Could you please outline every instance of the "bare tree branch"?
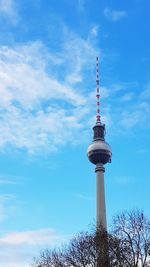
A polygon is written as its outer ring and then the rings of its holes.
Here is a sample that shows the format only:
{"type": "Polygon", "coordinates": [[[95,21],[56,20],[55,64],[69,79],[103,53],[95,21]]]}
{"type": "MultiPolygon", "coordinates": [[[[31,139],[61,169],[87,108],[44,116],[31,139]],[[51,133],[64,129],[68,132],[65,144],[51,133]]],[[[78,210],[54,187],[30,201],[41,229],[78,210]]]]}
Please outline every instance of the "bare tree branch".
{"type": "Polygon", "coordinates": [[[80,233],[76,236],[70,240],[68,244],[60,249],[54,250],[44,250],[38,258],[34,262],[32,266],[35,267],[103,267],[150,267],[150,220],[144,216],[143,212],[136,210],[129,212],[125,212],[115,216],[112,227],[112,230],[108,234],[101,226],[90,231],[80,233]]]}

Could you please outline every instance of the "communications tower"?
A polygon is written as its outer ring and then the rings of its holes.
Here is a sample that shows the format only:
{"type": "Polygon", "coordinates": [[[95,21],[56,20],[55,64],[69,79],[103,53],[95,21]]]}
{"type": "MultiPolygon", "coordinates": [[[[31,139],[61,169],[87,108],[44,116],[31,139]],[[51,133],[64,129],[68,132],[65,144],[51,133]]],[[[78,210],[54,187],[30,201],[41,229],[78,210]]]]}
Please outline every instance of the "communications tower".
{"type": "Polygon", "coordinates": [[[95,171],[96,173],[96,224],[98,228],[100,225],[105,229],[107,229],[106,214],[105,196],[104,181],[104,174],[105,170],[104,165],[109,162],[111,162],[111,157],[112,155],[111,148],[107,142],[105,140],[105,126],[106,125],[101,122],[100,109],[100,100],[99,79],[99,67],[98,56],[96,59],[96,92],[97,106],[96,123],[93,128],[93,130],[94,134],[92,143],[89,146],[87,152],[88,159],[94,164],[96,165],[95,171]]]}

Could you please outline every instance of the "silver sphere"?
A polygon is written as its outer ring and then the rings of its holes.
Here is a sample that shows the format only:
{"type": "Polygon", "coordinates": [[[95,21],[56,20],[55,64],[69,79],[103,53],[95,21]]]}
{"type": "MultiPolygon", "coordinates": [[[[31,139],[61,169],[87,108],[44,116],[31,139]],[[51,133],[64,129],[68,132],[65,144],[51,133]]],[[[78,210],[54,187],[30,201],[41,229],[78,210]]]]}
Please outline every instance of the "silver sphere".
{"type": "Polygon", "coordinates": [[[111,162],[111,157],[112,155],[111,148],[107,142],[104,141],[106,140],[96,140],[92,142],[89,146],[87,151],[87,155],[89,159],[92,163],[96,165],[96,164],[101,163],[101,164],[105,164],[109,162],[111,162]]]}

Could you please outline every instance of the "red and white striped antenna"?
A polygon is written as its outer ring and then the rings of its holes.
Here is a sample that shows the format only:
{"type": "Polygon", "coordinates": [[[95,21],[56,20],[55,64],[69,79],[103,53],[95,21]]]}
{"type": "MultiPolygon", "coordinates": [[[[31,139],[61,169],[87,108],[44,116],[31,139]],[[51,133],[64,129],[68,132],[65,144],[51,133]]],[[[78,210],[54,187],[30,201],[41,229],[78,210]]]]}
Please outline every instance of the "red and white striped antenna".
{"type": "Polygon", "coordinates": [[[97,104],[96,119],[96,124],[100,124],[101,123],[100,108],[100,96],[99,81],[99,59],[100,58],[96,57],[96,94],[97,104]]]}

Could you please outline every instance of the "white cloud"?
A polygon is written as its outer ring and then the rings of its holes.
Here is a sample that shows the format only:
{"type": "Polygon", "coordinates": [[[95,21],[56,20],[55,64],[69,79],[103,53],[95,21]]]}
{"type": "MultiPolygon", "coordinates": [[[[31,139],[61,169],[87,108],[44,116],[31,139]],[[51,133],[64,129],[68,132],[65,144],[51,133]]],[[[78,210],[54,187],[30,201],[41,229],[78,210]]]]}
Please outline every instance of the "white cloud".
{"type": "MultiPolygon", "coordinates": [[[[41,42],[36,42],[19,45],[12,47],[0,47],[0,78],[1,82],[0,87],[0,133],[0,149],[15,147],[15,148],[24,149],[32,154],[37,153],[44,150],[45,152],[57,150],[60,145],[64,145],[68,143],[75,144],[86,141],[89,125],[93,125],[95,118],[90,114],[95,114],[96,107],[95,106],[96,101],[95,96],[95,76],[93,76],[95,65],[95,59],[97,52],[90,38],[84,39],[79,37],[66,29],[65,28],[64,40],[60,51],[56,53],[51,53],[41,42]],[[79,138],[82,133],[83,139],[79,138]]],[[[139,95],[134,104],[129,106],[135,93],[137,83],[119,83],[108,87],[104,86],[100,87],[102,102],[102,117],[104,122],[112,126],[114,121],[119,121],[119,129],[127,129],[135,127],[144,115],[149,114],[148,110],[149,106],[145,99],[144,94],[148,95],[149,89],[147,87],[143,95],[139,95]],[[123,110],[120,102],[121,98],[125,104],[123,110]],[[143,96],[142,104],[141,100],[143,96]]]]}
{"type": "Polygon", "coordinates": [[[90,34],[94,37],[97,37],[99,32],[99,25],[93,25],[91,28],[90,34]]]}
{"type": "Polygon", "coordinates": [[[109,8],[105,8],[104,10],[104,14],[106,18],[110,20],[115,22],[127,16],[127,12],[124,10],[113,10],[109,8]]]}
{"type": "Polygon", "coordinates": [[[9,13],[7,14],[12,13],[13,5],[13,0],[0,0],[0,12],[9,13]]]}
{"type": "Polygon", "coordinates": [[[0,77],[1,81],[0,90],[1,95],[0,102],[0,130],[2,134],[0,136],[0,147],[10,146],[14,146],[18,148],[25,148],[28,152],[33,153],[42,148],[52,150],[56,149],[58,145],[68,142],[72,142],[77,138],[74,138],[78,132],[86,127],[83,123],[86,119],[85,115],[90,112],[86,107],[86,101],[85,93],[76,88],[77,83],[81,81],[84,76],[83,70],[85,66],[88,72],[89,64],[95,57],[93,57],[96,53],[91,44],[87,41],[70,34],[70,40],[65,43],[59,55],[51,55],[42,44],[38,42],[17,46],[12,48],[6,47],[0,47],[0,77]],[[63,71],[63,75],[59,74],[63,71]],[[83,57],[84,50],[85,52],[83,57]]]}
{"type": "Polygon", "coordinates": [[[5,235],[0,237],[0,265],[3,266],[7,267],[11,266],[16,267],[20,267],[29,266],[29,264],[33,261],[33,257],[37,255],[38,256],[41,250],[46,248],[48,247],[52,247],[59,246],[66,241],[69,237],[58,233],[54,230],[49,228],[47,229],[40,229],[31,231],[13,232],[6,234],[5,235]]]}
{"type": "Polygon", "coordinates": [[[3,185],[9,185],[18,184],[18,182],[11,180],[6,178],[6,179],[2,177],[1,179],[0,177],[0,184],[3,185]]]}
{"type": "MultiPolygon", "coordinates": [[[[79,82],[80,81],[85,82],[87,88],[87,79],[84,77],[89,78],[89,72],[87,76],[87,72],[95,67],[95,59],[98,53],[99,53],[98,49],[96,49],[92,42],[93,40],[93,36],[89,37],[91,34],[91,30],[87,39],[84,39],[79,37],[71,32],[67,30],[66,31],[66,35],[65,37],[67,40],[64,45],[64,50],[65,58],[64,62],[66,66],[70,66],[67,69],[67,71],[65,79],[66,82],[70,81],[70,77],[76,77],[75,81],[79,82]]],[[[74,80],[73,78],[73,82],[74,84],[74,80]]],[[[83,88],[83,83],[82,86],[83,88]]]]}
{"type": "Polygon", "coordinates": [[[1,174],[0,177],[0,185],[15,185],[22,184],[23,177],[9,175],[1,174]]]}
{"type": "Polygon", "coordinates": [[[65,241],[65,238],[52,229],[40,229],[38,230],[31,231],[17,232],[13,232],[6,235],[2,237],[0,237],[0,246],[26,246],[24,245],[31,246],[54,246],[65,241]]]}
{"type": "Polygon", "coordinates": [[[16,24],[18,22],[19,16],[16,8],[15,1],[13,0],[0,0],[0,11],[1,15],[3,15],[7,17],[13,24],[16,24]]]}
{"type": "MultiPolygon", "coordinates": [[[[135,82],[130,82],[118,83],[107,86],[104,91],[104,96],[102,100],[101,111],[102,109],[102,117],[106,123],[107,127],[111,126],[111,134],[122,134],[129,130],[136,130],[138,125],[141,129],[146,124],[147,129],[150,126],[149,121],[150,111],[149,94],[150,90],[149,89],[149,84],[145,86],[139,88],[139,83],[135,82]],[[117,122],[118,127],[113,127],[115,126],[115,122],[117,122]]],[[[102,93],[103,95],[103,90],[102,93]]]]}
{"type": "Polygon", "coordinates": [[[0,76],[2,81],[1,90],[2,95],[1,104],[5,107],[9,105],[14,101],[18,101],[24,109],[33,109],[33,107],[37,106],[41,100],[46,98],[61,99],[66,99],[64,100],[70,102],[74,105],[79,105],[84,102],[84,98],[80,94],[75,92],[72,88],[68,87],[56,79],[48,75],[44,67],[45,62],[41,59],[39,55],[41,48],[39,43],[34,43],[36,44],[27,45],[13,49],[9,49],[8,47],[2,47],[0,51],[1,61],[0,72],[0,76]],[[33,49],[35,50],[33,54],[33,49]]]}
{"type": "Polygon", "coordinates": [[[8,263],[2,262],[2,266],[5,267],[29,267],[29,266],[28,262],[27,264],[25,263],[20,263],[22,262],[16,263],[8,263]]]}
{"type": "Polygon", "coordinates": [[[144,99],[148,100],[146,99],[150,99],[150,81],[146,86],[141,94],[142,101],[144,99]]]}

